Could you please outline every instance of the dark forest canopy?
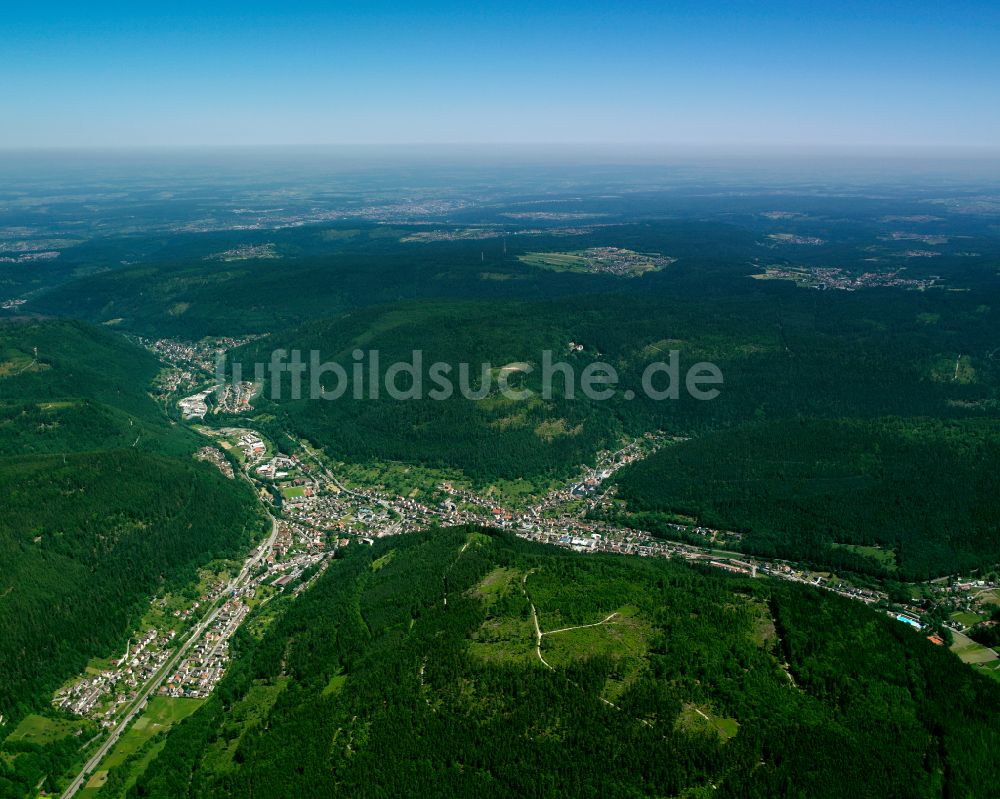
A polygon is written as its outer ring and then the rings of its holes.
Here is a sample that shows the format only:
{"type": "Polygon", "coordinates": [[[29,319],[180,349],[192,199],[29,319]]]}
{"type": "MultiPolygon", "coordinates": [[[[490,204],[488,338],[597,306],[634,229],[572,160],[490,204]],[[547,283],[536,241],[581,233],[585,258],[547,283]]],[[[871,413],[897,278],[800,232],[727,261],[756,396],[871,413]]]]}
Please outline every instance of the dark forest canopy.
{"type": "Polygon", "coordinates": [[[772,581],[718,577],[668,562],[563,553],[494,534],[461,529],[436,531],[349,549],[319,582],[259,636],[243,635],[235,664],[209,703],[170,733],[163,749],[128,794],[132,797],[299,796],[620,796],[987,797],[1000,775],[1000,688],[908,628],[859,603],[772,581]],[[608,622],[544,636],[541,651],[552,669],[538,659],[532,605],[543,631],[608,622]]]}
{"type": "Polygon", "coordinates": [[[819,420],[799,419],[745,426],[697,438],[672,446],[625,470],[618,479],[619,495],[635,515],[631,522],[652,526],[681,517],[696,518],[705,524],[745,533],[741,546],[750,552],[876,572],[913,581],[970,570],[1000,561],[1000,477],[1000,426],[993,420],[942,421],[929,419],[819,420]],[[836,544],[877,546],[894,553],[892,573],[876,562],[861,562],[836,544]]]}

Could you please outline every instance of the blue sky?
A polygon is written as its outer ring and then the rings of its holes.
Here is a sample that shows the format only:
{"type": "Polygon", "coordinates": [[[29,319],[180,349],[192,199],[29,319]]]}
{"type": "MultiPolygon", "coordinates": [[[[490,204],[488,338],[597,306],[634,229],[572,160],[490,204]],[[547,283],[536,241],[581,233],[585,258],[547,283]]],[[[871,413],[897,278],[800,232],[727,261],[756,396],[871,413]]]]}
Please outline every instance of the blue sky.
{"type": "Polygon", "coordinates": [[[112,3],[96,1],[83,3],[26,3],[4,8],[0,20],[0,147],[401,143],[650,143],[722,146],[866,145],[1000,146],[1000,4],[984,2],[838,2],[821,7],[803,2],[499,2],[221,2],[112,3]]]}

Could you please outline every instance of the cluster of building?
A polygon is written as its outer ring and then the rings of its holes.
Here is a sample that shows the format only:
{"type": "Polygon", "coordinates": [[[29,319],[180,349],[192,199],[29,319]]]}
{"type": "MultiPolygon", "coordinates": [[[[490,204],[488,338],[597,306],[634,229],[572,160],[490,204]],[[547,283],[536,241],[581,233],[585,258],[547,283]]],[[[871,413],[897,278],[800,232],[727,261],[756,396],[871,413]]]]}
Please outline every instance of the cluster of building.
{"type": "Polygon", "coordinates": [[[411,532],[418,528],[412,524],[397,529],[393,526],[396,520],[393,514],[374,497],[341,490],[336,486],[328,486],[328,490],[321,490],[309,495],[285,499],[283,503],[283,512],[292,519],[324,531],[362,535],[383,535],[386,531],[397,532],[411,532]]]}
{"type": "Polygon", "coordinates": [[[210,388],[184,398],[178,401],[178,406],[184,420],[189,421],[197,419],[202,421],[208,412],[207,398],[215,391],[210,388]]]}
{"type": "Polygon", "coordinates": [[[472,204],[466,200],[456,199],[427,199],[366,206],[360,208],[347,210],[342,214],[342,218],[353,218],[381,222],[411,222],[416,219],[431,217],[439,217],[468,207],[472,204]]]}
{"type": "MultiPolygon", "coordinates": [[[[174,697],[203,698],[208,696],[224,675],[229,656],[229,641],[249,612],[249,607],[238,594],[222,605],[212,624],[194,644],[189,653],[160,688],[159,694],[174,697]]],[[[253,588],[247,590],[252,597],[253,588]]]]}
{"type": "Polygon", "coordinates": [[[141,686],[153,677],[165,663],[169,655],[168,643],[175,638],[176,632],[172,630],[163,635],[154,629],[145,632],[133,646],[131,640],[122,658],[112,661],[112,667],[95,674],[89,674],[56,694],[52,705],[62,710],[99,721],[105,728],[114,726],[116,714],[136,699],[141,686]]]}
{"type": "Polygon", "coordinates": [[[326,533],[322,530],[301,525],[283,519],[276,521],[276,530],[277,534],[271,552],[266,559],[269,564],[283,561],[290,553],[322,551],[325,547],[326,533]]]}
{"type": "Polygon", "coordinates": [[[280,592],[299,580],[308,568],[320,566],[309,582],[297,585],[292,592],[297,594],[326,569],[329,555],[323,535],[284,521],[278,521],[275,539],[264,557],[263,564],[248,575],[247,580],[242,586],[232,589],[226,601],[218,608],[212,621],[192,646],[181,662],[164,681],[159,690],[160,695],[173,697],[202,698],[209,696],[224,675],[230,657],[229,646],[232,638],[251,610],[250,603],[267,584],[280,592]]]}
{"type": "Polygon", "coordinates": [[[887,236],[879,237],[884,240],[893,241],[918,241],[924,244],[931,245],[940,245],[948,243],[949,239],[947,236],[936,234],[923,234],[911,232],[899,231],[890,232],[887,236]]]}
{"type": "Polygon", "coordinates": [[[647,557],[677,558],[733,573],[754,577],[765,575],[789,581],[812,585],[869,604],[888,601],[888,597],[885,593],[865,588],[859,588],[839,579],[831,579],[829,574],[809,571],[784,562],[751,558],[735,553],[731,556],[686,543],[658,538],[644,531],[616,526],[605,522],[575,519],[550,519],[537,524],[523,524],[515,531],[519,536],[534,541],[571,549],[581,552],[600,552],[647,557]]]}
{"type": "Polygon", "coordinates": [[[209,462],[216,466],[224,476],[230,479],[234,479],[235,475],[232,466],[222,451],[214,447],[206,446],[199,449],[196,455],[197,459],[209,462]]]}
{"type": "Polygon", "coordinates": [[[935,275],[924,278],[908,278],[902,276],[903,269],[867,272],[857,275],[851,274],[840,268],[826,267],[781,266],[768,266],[764,274],[757,276],[768,279],[789,280],[810,288],[822,290],[829,289],[852,291],[865,288],[892,287],[923,290],[938,284],[941,278],[935,275]]]}
{"type": "MultiPolygon", "coordinates": [[[[254,467],[254,474],[259,479],[264,479],[273,481],[288,478],[290,474],[298,468],[298,459],[294,456],[277,455],[254,467]]],[[[251,455],[264,452],[259,448],[264,442],[251,441],[249,450],[251,455]]],[[[254,459],[247,456],[248,462],[254,459]]],[[[241,439],[241,447],[244,445],[241,439]]]]}
{"type": "Polygon", "coordinates": [[[639,253],[628,249],[608,246],[589,248],[580,253],[587,259],[587,268],[592,272],[609,274],[619,276],[632,276],[664,268],[675,262],[675,258],[658,254],[639,253]]]}
{"type": "Polygon", "coordinates": [[[235,383],[223,383],[216,391],[217,412],[221,413],[236,414],[246,413],[252,410],[251,401],[258,391],[260,386],[251,381],[244,381],[235,383]]]}
{"type": "Polygon", "coordinates": [[[156,339],[137,338],[138,343],[169,364],[187,369],[190,374],[214,375],[218,356],[228,350],[238,347],[262,337],[261,334],[239,338],[226,336],[220,337],[208,337],[196,342],[187,342],[164,338],[156,339]]]}
{"type": "Polygon", "coordinates": [[[768,238],[773,241],[782,244],[788,244],[812,246],[818,246],[826,243],[823,239],[813,236],[806,236],[788,233],[775,233],[768,234],[768,238]]]}
{"type": "Polygon", "coordinates": [[[606,215],[600,213],[578,212],[525,211],[527,212],[507,212],[500,215],[511,219],[526,219],[546,221],[566,221],[598,218],[606,215]]]}
{"type": "Polygon", "coordinates": [[[203,260],[217,260],[227,262],[258,259],[278,259],[283,257],[276,252],[276,247],[273,243],[243,245],[221,252],[205,256],[203,260]]]}
{"type": "Polygon", "coordinates": [[[267,446],[262,437],[253,431],[247,430],[235,430],[229,428],[219,431],[228,435],[235,434],[237,437],[236,444],[242,453],[245,459],[248,464],[253,464],[265,457],[267,450],[267,446]]]}
{"type": "Polygon", "coordinates": [[[585,235],[593,232],[595,228],[591,227],[569,227],[529,228],[514,230],[506,230],[499,228],[481,227],[473,228],[437,229],[410,233],[402,237],[400,241],[406,243],[425,243],[438,242],[487,240],[500,238],[524,236],[572,236],[585,235]]]}
{"type": "MultiPolygon", "coordinates": [[[[203,419],[209,413],[208,398],[214,394],[215,398],[214,413],[242,414],[252,410],[251,401],[259,388],[253,382],[245,381],[237,383],[228,383],[202,390],[178,401],[178,406],[185,420],[203,419]]],[[[191,373],[178,369],[168,369],[161,374],[159,384],[162,390],[175,391],[192,381],[191,373]]]]}
{"type": "Polygon", "coordinates": [[[46,261],[58,258],[60,254],[58,251],[43,251],[39,252],[30,252],[12,256],[0,256],[0,263],[9,263],[18,264],[31,262],[46,261]]]}

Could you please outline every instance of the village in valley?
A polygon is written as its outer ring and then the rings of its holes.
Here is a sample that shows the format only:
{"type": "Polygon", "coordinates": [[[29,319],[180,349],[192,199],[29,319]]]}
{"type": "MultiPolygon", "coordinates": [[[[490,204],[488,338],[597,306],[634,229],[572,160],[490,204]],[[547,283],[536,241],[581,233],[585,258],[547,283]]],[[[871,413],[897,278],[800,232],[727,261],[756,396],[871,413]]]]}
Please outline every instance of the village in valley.
{"type": "Polygon", "coordinates": [[[751,556],[739,551],[742,533],[689,523],[671,524],[671,538],[626,525],[620,517],[612,478],[620,469],[682,439],[654,432],[623,443],[617,450],[600,452],[592,465],[544,493],[517,500],[472,486],[459,475],[451,478],[405,466],[406,488],[389,489],[384,473],[373,479],[362,467],[335,462],[307,441],[288,438],[294,452],[283,451],[253,424],[252,401],[256,388],[253,383],[222,386],[183,397],[186,388],[204,384],[214,366],[218,342],[202,347],[159,340],[147,346],[169,358],[180,379],[164,392],[207,441],[194,457],[210,464],[228,479],[243,479],[253,486],[270,526],[269,536],[252,550],[244,562],[214,562],[200,572],[198,585],[155,597],[123,652],[107,660],[92,661],[86,672],[65,685],[53,698],[54,707],[99,724],[109,735],[99,753],[106,755],[135,720],[142,717],[154,696],[170,700],[204,700],[226,673],[233,636],[257,612],[280,597],[295,598],[323,573],[339,548],[372,544],[378,538],[426,530],[435,526],[468,525],[502,529],[522,538],[579,552],[680,559],[703,567],[755,578],[764,576],[806,584],[876,607],[926,636],[932,644],[945,645],[927,616],[945,617],[953,650],[978,668],[993,669],[1000,665],[996,652],[974,643],[963,633],[984,617],[991,602],[1000,604],[1000,585],[972,578],[943,578],[915,587],[912,600],[901,602],[879,587],[789,562],[751,556]],[[207,417],[224,414],[225,427],[208,424],[207,417]]]}

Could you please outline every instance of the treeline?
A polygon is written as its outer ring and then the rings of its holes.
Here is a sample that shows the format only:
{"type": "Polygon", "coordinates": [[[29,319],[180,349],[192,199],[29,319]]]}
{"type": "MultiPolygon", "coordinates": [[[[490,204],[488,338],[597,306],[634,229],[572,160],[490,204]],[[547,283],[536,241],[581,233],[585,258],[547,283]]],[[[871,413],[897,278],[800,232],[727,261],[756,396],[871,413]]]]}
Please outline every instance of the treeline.
{"type": "Polygon", "coordinates": [[[792,585],[717,576],[672,563],[555,552],[504,536],[460,529],[353,547],[257,641],[244,635],[236,662],[209,703],[171,732],[164,748],[129,793],[130,797],[301,796],[577,796],[714,795],[726,797],[901,797],[988,796],[1000,773],[1000,733],[993,720],[1000,705],[1000,688],[912,631],[861,605],[792,585]],[[623,607],[646,637],[639,658],[594,646],[551,671],[536,660],[528,599],[520,592],[523,583],[547,626],[554,618],[587,623],[623,607]],[[500,624],[525,631],[500,658],[483,658],[469,649],[483,627],[500,624]],[[490,599],[476,585],[499,568],[513,570],[508,586],[490,599]],[[601,700],[606,688],[631,668],[613,706],[601,700]],[[696,714],[695,707],[732,725],[726,736],[696,714]]]}

